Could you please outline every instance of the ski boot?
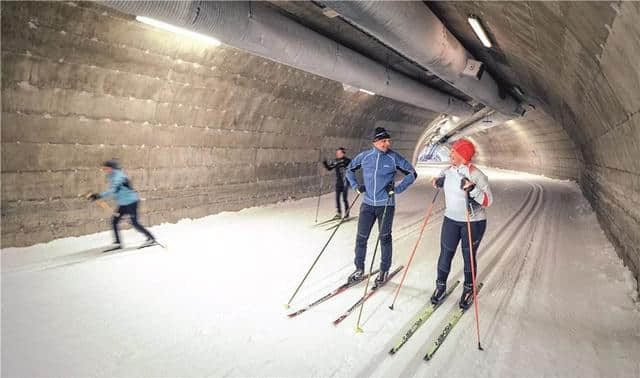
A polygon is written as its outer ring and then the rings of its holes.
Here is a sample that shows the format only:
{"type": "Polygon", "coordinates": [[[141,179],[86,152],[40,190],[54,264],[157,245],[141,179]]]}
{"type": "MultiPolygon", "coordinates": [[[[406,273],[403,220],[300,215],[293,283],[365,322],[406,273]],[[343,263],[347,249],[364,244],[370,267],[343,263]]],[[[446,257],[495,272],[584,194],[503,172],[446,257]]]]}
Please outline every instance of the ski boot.
{"type": "Polygon", "coordinates": [[[388,275],[389,274],[388,271],[380,271],[374,282],[374,284],[372,288],[372,290],[375,290],[381,286],[387,281],[388,275]]]}
{"type": "Polygon", "coordinates": [[[342,217],[341,213],[338,212],[332,219],[333,220],[338,220],[342,219],[342,217]]]}
{"type": "Polygon", "coordinates": [[[444,282],[436,281],[436,287],[430,299],[431,303],[434,305],[438,305],[444,298],[446,294],[446,283],[444,282]]]}
{"type": "Polygon", "coordinates": [[[155,239],[149,238],[151,239],[147,239],[143,244],[138,247],[138,249],[140,249],[153,246],[158,244],[155,239]]]}
{"type": "Polygon", "coordinates": [[[122,249],[123,249],[122,245],[118,243],[114,243],[112,246],[104,250],[103,249],[103,253],[115,251],[122,249]]]}
{"type": "Polygon", "coordinates": [[[352,283],[357,282],[362,280],[364,276],[364,269],[356,269],[348,278],[348,283],[352,283]]]}
{"type": "Polygon", "coordinates": [[[460,308],[465,310],[469,308],[472,304],[473,302],[473,289],[471,285],[464,284],[463,287],[463,292],[460,300],[459,305],[460,308]]]}
{"type": "Polygon", "coordinates": [[[346,210],[344,217],[344,219],[348,219],[350,215],[348,210],[347,212],[346,210]]]}

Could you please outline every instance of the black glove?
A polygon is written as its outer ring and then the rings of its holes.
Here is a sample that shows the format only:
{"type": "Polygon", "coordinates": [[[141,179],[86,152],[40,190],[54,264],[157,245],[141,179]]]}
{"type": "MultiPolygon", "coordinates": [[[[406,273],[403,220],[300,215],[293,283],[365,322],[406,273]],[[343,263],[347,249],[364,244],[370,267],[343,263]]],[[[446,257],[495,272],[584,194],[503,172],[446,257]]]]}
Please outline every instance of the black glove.
{"type": "Polygon", "coordinates": [[[357,193],[362,194],[366,192],[366,187],[363,185],[361,185],[356,188],[356,192],[359,192],[357,193]]]}
{"type": "Polygon", "coordinates": [[[441,188],[443,188],[445,180],[445,176],[443,176],[436,179],[435,182],[436,187],[441,188]]]}
{"type": "Polygon", "coordinates": [[[464,177],[461,181],[460,188],[468,193],[470,193],[475,187],[475,183],[474,183],[469,180],[465,178],[464,177]],[[465,188],[465,184],[466,186],[468,182],[469,183],[471,184],[469,187],[465,188]]]}
{"type": "Polygon", "coordinates": [[[392,181],[384,187],[388,195],[390,196],[394,194],[395,192],[395,186],[393,181],[392,181]]]}
{"type": "Polygon", "coordinates": [[[100,198],[98,193],[93,193],[89,195],[88,199],[92,201],[95,201],[100,198]]]}
{"type": "Polygon", "coordinates": [[[326,169],[329,169],[329,166],[327,160],[323,160],[322,163],[326,169]]]}

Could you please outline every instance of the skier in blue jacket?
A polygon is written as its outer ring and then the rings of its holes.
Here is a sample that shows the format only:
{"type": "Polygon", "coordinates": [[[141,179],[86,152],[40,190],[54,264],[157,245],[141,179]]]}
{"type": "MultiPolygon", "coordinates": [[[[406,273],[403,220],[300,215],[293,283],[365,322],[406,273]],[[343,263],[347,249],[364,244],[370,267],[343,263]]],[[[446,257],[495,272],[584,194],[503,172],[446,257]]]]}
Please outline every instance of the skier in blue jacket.
{"type": "Polygon", "coordinates": [[[109,190],[101,193],[93,193],[88,197],[93,201],[103,198],[114,197],[118,207],[112,219],[112,224],[115,240],[114,246],[105,251],[110,251],[117,250],[122,248],[121,240],[119,235],[118,224],[124,215],[129,215],[132,226],[147,237],[147,241],[140,247],[150,246],[156,244],[155,239],[152,234],[139,223],[137,217],[137,211],[139,200],[138,194],[132,187],[128,178],[121,168],[116,160],[109,160],[104,163],[102,168],[109,180],[110,184],[109,190]]]}
{"type": "Polygon", "coordinates": [[[349,277],[349,283],[363,279],[367,244],[373,225],[377,219],[379,231],[381,248],[381,260],[380,271],[375,281],[374,288],[378,287],[386,281],[392,260],[392,228],[395,206],[394,193],[402,193],[416,180],[417,174],[411,164],[403,157],[391,149],[391,136],[384,128],[380,127],[375,129],[372,148],[357,155],[348,166],[346,176],[352,188],[364,196],[360,209],[355,249],[355,265],[356,269],[349,277]],[[395,187],[394,179],[397,171],[402,172],[406,177],[395,187]],[[362,168],[363,184],[358,183],[355,172],[362,168]],[[386,213],[383,218],[386,206],[386,213]]]}

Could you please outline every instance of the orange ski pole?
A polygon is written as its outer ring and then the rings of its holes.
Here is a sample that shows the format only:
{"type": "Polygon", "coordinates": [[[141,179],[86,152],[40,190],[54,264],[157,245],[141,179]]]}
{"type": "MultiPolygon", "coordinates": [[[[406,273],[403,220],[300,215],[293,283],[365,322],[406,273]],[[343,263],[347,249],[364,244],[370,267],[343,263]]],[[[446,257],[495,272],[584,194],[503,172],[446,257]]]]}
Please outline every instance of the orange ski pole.
{"type": "Polygon", "coordinates": [[[388,307],[392,310],[394,309],[394,305],[397,299],[400,290],[403,285],[406,276],[413,259],[418,246],[420,242],[425,228],[429,220],[436,200],[439,193],[440,189],[437,189],[429,207],[421,228],[420,232],[408,261],[406,268],[403,273],[399,286],[397,287],[395,295],[392,304],[388,307]]]}

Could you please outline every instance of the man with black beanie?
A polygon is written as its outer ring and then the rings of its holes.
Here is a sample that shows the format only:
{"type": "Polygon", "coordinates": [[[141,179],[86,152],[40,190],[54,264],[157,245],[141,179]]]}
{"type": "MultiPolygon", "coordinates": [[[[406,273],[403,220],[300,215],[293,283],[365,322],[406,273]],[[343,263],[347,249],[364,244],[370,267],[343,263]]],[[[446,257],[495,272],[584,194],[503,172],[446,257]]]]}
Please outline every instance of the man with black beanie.
{"type": "Polygon", "coordinates": [[[364,199],[360,209],[354,259],[356,270],[348,277],[351,282],[361,280],[364,275],[364,265],[366,254],[367,242],[373,226],[377,219],[381,249],[381,259],[380,272],[375,281],[374,289],[386,282],[392,259],[392,228],[395,206],[394,194],[402,193],[416,180],[417,174],[411,164],[403,157],[391,149],[391,136],[383,127],[376,127],[373,137],[373,147],[369,150],[360,153],[352,160],[347,169],[347,178],[352,188],[363,195],[364,199]],[[394,181],[397,170],[406,175],[396,187],[394,181]],[[364,184],[358,183],[355,173],[360,168],[363,172],[364,184]]]}

